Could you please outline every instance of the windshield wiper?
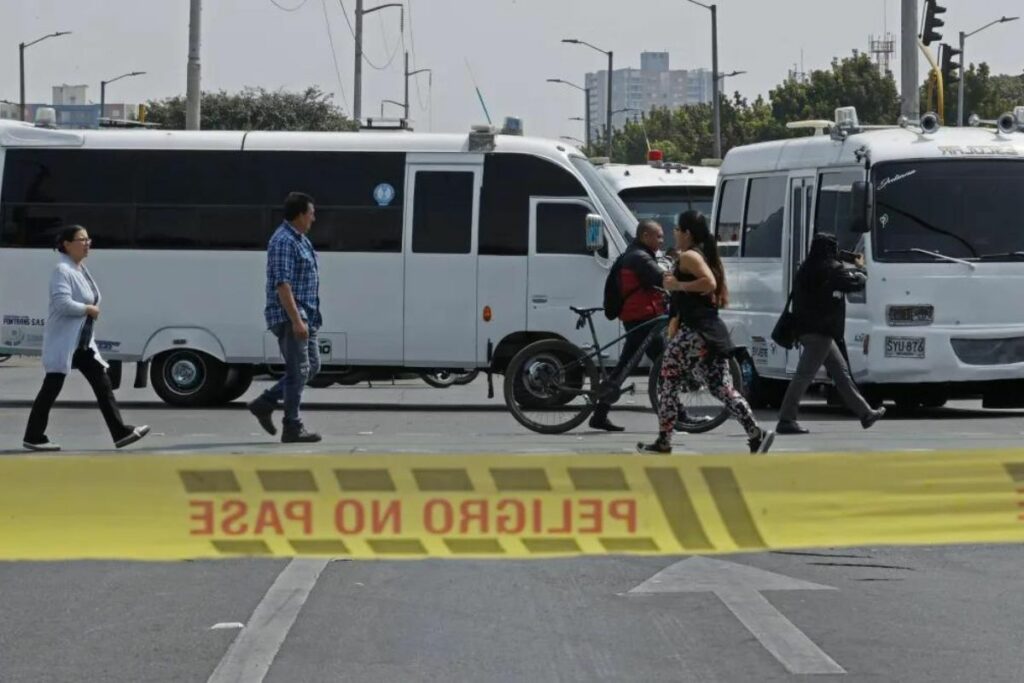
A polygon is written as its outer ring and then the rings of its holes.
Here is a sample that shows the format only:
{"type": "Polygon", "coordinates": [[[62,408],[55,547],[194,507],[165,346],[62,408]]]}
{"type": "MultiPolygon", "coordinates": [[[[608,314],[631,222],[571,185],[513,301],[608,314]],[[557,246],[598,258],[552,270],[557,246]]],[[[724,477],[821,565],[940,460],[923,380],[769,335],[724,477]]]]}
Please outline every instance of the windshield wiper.
{"type": "Polygon", "coordinates": [[[976,264],[966,260],[946,255],[936,252],[918,248],[911,248],[907,249],[885,250],[883,254],[916,253],[926,255],[938,259],[950,262],[957,263],[969,266],[972,270],[976,269],[976,264]]]}
{"type": "Polygon", "coordinates": [[[1015,259],[1020,259],[1024,258],[1024,251],[1009,251],[1011,252],[1006,252],[987,254],[982,255],[978,258],[983,261],[988,260],[1015,259]]]}
{"type": "MultiPolygon", "coordinates": [[[[878,206],[887,208],[913,221],[923,228],[930,231],[950,237],[962,244],[971,252],[974,257],[977,257],[977,251],[972,244],[962,236],[950,231],[935,226],[916,215],[901,209],[885,202],[879,201],[878,206]]],[[[953,257],[942,257],[950,259],[953,257]]]]}

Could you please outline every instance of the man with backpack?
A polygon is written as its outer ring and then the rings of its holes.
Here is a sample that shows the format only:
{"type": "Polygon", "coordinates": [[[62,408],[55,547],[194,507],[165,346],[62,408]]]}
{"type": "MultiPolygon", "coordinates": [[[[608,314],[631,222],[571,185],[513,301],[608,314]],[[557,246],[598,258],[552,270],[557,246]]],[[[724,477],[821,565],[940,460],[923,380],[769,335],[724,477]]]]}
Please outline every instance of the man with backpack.
{"type": "MultiPolygon", "coordinates": [[[[617,366],[611,373],[612,378],[623,370],[643,342],[650,330],[649,326],[643,327],[644,323],[665,313],[665,299],[662,287],[664,273],[658,265],[656,255],[664,243],[663,228],[654,220],[643,220],[638,225],[635,239],[613,265],[605,285],[604,301],[605,315],[609,320],[618,319],[622,321],[626,336],[617,366]]],[[[602,402],[597,404],[589,423],[590,428],[620,433],[624,428],[609,421],[610,403],[602,402]]],[[[664,339],[660,335],[654,338],[646,350],[646,355],[653,361],[661,355],[665,347],[664,339]]]]}

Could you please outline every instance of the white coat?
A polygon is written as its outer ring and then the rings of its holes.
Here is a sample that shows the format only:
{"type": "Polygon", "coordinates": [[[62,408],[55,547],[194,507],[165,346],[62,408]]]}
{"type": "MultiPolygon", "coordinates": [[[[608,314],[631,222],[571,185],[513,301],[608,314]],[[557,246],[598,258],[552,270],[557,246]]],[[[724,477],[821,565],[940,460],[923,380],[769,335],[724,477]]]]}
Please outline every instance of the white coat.
{"type": "MultiPolygon", "coordinates": [[[[77,347],[86,319],[86,304],[99,304],[99,287],[96,288],[97,300],[93,302],[93,291],[87,278],[84,264],[78,265],[67,255],[63,254],[52,275],[49,287],[49,312],[43,335],[42,362],[46,373],[69,374],[73,355],[77,347]]],[[[88,346],[96,358],[104,367],[109,367],[99,354],[94,335],[88,346]]]]}

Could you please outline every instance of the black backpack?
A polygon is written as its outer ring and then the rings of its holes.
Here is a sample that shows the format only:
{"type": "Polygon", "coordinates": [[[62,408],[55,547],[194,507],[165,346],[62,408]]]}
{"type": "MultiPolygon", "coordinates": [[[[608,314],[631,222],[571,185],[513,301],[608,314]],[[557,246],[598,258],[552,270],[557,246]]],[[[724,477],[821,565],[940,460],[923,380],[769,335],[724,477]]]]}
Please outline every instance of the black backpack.
{"type": "Polygon", "coordinates": [[[622,291],[620,273],[626,253],[622,253],[613,263],[605,282],[603,303],[604,313],[608,320],[614,320],[618,318],[627,299],[641,289],[641,287],[636,288],[627,294],[623,295],[622,291]]]}

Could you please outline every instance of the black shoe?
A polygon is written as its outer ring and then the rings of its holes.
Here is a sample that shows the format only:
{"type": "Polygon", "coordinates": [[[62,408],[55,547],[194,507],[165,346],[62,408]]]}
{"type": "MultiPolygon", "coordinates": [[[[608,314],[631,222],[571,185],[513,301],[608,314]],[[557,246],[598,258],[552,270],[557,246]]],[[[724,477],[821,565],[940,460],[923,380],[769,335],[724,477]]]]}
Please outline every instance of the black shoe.
{"type": "Polygon", "coordinates": [[[776,432],[760,428],[758,436],[749,438],[748,443],[751,453],[767,453],[770,449],[773,443],[776,432]]]}
{"type": "Polygon", "coordinates": [[[610,432],[622,432],[626,430],[623,427],[616,425],[610,421],[606,415],[600,415],[596,414],[590,418],[589,425],[591,429],[602,430],[610,432]]]}
{"type": "Polygon", "coordinates": [[[796,420],[780,420],[777,425],[776,430],[776,434],[789,435],[804,435],[809,433],[809,430],[801,425],[796,420]]]}
{"type": "Polygon", "coordinates": [[[45,436],[42,440],[37,441],[23,440],[23,447],[28,450],[43,452],[53,452],[61,450],[61,446],[55,443],[50,442],[45,436]]]}
{"type": "Polygon", "coordinates": [[[145,425],[137,427],[131,427],[132,431],[126,436],[115,441],[115,447],[119,449],[132,444],[140,440],[150,432],[150,427],[145,425]]]}
{"type": "Polygon", "coordinates": [[[285,424],[283,427],[281,441],[283,443],[313,443],[322,441],[322,436],[317,433],[307,431],[304,425],[295,425],[285,424]]]}
{"type": "Polygon", "coordinates": [[[660,437],[657,440],[650,444],[646,444],[639,442],[636,447],[639,453],[664,454],[672,454],[672,445],[660,437]]]}
{"type": "Polygon", "coordinates": [[[876,422],[884,416],[886,412],[886,408],[882,407],[877,410],[871,411],[868,415],[861,419],[861,424],[864,429],[868,429],[876,422]]]}
{"type": "Polygon", "coordinates": [[[259,398],[258,398],[247,404],[248,409],[257,419],[264,430],[271,435],[276,435],[277,429],[272,420],[272,414],[274,409],[273,405],[259,398]]]}

